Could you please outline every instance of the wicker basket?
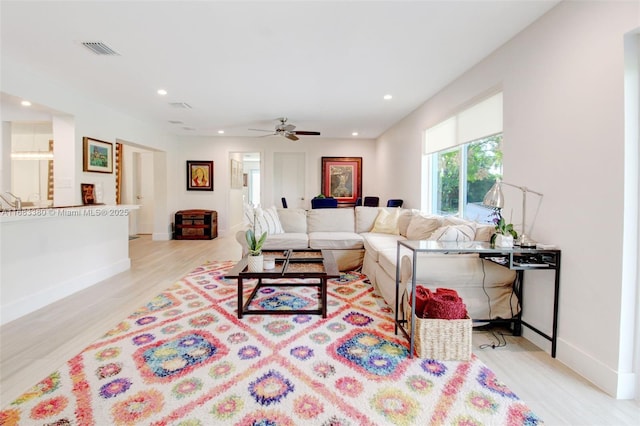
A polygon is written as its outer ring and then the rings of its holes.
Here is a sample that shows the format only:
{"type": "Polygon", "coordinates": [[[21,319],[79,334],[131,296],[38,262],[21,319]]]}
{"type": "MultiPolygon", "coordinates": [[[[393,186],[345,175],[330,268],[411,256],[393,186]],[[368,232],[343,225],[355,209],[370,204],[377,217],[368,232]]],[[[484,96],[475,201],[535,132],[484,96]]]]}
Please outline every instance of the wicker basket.
{"type": "MultiPolygon", "coordinates": [[[[414,315],[415,323],[415,327],[414,346],[418,357],[439,360],[451,360],[468,361],[471,357],[472,333],[472,321],[469,317],[455,320],[439,319],[419,318],[414,315]]],[[[403,302],[404,315],[407,320],[406,332],[410,333],[411,321],[410,315],[411,311],[405,295],[403,302]]]]}

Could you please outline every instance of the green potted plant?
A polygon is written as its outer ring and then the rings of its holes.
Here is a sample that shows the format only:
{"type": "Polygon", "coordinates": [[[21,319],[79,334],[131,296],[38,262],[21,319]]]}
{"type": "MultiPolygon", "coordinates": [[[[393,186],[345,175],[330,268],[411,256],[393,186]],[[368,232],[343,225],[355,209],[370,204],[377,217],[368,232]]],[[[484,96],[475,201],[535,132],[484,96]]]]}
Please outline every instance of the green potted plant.
{"type": "Polygon", "coordinates": [[[249,256],[260,256],[262,252],[262,246],[263,246],[267,236],[267,233],[265,232],[259,237],[261,238],[256,238],[255,232],[252,228],[246,231],[246,239],[248,244],[249,252],[249,256]]]}
{"type": "Polygon", "coordinates": [[[514,241],[518,236],[512,224],[505,221],[501,214],[501,209],[495,209],[493,214],[494,218],[493,221],[495,225],[495,232],[492,236],[490,241],[492,245],[500,247],[513,247],[514,241]]]}
{"type": "Polygon", "coordinates": [[[254,211],[254,215],[253,228],[248,229],[245,234],[245,236],[248,246],[248,270],[251,272],[261,272],[263,269],[263,263],[264,259],[262,255],[262,248],[267,237],[267,232],[263,232],[261,236],[257,239],[255,231],[256,221],[259,215],[258,211],[254,211]]]}

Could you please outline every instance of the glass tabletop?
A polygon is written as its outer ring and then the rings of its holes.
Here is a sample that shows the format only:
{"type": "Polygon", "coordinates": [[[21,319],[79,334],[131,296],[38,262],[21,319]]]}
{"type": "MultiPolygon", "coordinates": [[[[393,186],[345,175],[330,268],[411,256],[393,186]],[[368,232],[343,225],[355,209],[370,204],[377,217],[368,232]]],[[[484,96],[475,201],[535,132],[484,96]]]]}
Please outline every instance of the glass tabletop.
{"type": "Polygon", "coordinates": [[[548,251],[549,252],[555,252],[559,250],[550,250],[534,248],[523,248],[518,246],[510,247],[498,247],[492,246],[490,242],[474,241],[468,241],[464,242],[450,241],[414,240],[403,240],[398,242],[399,245],[403,246],[415,251],[450,253],[480,253],[485,252],[498,253],[519,253],[536,252],[536,253],[548,251]]]}

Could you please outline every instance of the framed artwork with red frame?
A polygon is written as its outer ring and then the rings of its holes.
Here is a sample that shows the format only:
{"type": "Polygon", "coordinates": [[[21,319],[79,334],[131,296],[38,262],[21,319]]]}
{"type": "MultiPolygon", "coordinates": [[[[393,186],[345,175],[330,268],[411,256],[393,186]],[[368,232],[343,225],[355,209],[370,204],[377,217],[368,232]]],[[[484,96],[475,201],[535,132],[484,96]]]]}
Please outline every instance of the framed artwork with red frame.
{"type": "Polygon", "coordinates": [[[336,198],[339,204],[355,204],[358,197],[362,197],[362,157],[322,157],[322,168],[321,191],[324,196],[336,198]]]}

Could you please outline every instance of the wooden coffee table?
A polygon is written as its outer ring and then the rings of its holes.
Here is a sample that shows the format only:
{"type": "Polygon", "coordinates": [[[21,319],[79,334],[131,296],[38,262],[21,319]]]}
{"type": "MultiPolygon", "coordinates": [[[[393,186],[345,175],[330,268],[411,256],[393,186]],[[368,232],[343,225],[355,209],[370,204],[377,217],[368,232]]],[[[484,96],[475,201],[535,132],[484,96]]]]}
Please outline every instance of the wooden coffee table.
{"type": "Polygon", "coordinates": [[[275,268],[261,272],[249,272],[247,268],[247,261],[246,257],[236,264],[225,277],[238,279],[238,318],[242,318],[246,314],[298,314],[302,313],[322,315],[325,319],[327,315],[327,280],[333,278],[338,278],[340,274],[332,252],[327,250],[288,250],[272,250],[263,252],[263,256],[271,256],[275,258],[275,268]],[[249,306],[261,287],[296,287],[298,286],[312,286],[320,288],[319,309],[295,309],[281,310],[249,309],[249,306]],[[257,278],[258,282],[246,302],[243,300],[244,280],[257,278]],[[289,282],[283,281],[273,282],[284,278],[295,279],[304,279],[312,282],[289,282]]]}

